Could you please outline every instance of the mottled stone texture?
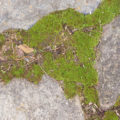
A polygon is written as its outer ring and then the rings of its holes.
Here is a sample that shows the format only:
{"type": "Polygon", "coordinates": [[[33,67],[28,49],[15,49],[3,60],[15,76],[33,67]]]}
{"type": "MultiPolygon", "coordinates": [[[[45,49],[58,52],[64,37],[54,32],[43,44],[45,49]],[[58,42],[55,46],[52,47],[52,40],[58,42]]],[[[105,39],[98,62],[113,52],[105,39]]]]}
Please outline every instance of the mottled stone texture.
{"type": "Polygon", "coordinates": [[[120,16],[119,16],[113,20],[110,24],[108,24],[103,27],[103,32],[101,40],[99,47],[100,51],[100,58],[97,62],[97,66],[99,77],[99,90],[98,88],[99,94],[100,104],[103,109],[107,109],[111,107],[115,102],[118,96],[119,94],[120,96],[120,16]]]}
{"type": "Polygon", "coordinates": [[[22,79],[13,79],[9,84],[5,85],[0,84],[0,120],[84,120],[84,118],[80,103],[79,98],[77,95],[73,100],[68,100],[65,98],[63,90],[62,90],[57,81],[45,75],[44,75],[42,79],[38,85],[35,85],[26,80],[22,79]]]}
{"type": "Polygon", "coordinates": [[[9,28],[17,28],[26,29],[26,30],[30,28],[33,24],[35,24],[37,20],[38,20],[42,17],[48,14],[57,10],[63,10],[69,8],[74,8],[78,11],[82,13],[87,14],[92,12],[96,9],[99,4],[101,0],[0,0],[0,32],[9,28]]]}

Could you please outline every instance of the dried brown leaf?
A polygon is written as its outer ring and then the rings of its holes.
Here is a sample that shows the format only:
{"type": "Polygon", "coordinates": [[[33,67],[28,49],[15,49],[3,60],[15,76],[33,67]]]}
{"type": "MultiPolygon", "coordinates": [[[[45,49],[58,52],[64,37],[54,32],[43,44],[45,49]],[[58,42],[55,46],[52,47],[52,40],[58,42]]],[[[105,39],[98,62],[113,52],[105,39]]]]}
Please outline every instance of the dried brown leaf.
{"type": "Polygon", "coordinates": [[[21,44],[23,45],[19,45],[18,48],[22,50],[24,53],[28,54],[34,52],[34,49],[27,46],[26,44],[21,44]]]}

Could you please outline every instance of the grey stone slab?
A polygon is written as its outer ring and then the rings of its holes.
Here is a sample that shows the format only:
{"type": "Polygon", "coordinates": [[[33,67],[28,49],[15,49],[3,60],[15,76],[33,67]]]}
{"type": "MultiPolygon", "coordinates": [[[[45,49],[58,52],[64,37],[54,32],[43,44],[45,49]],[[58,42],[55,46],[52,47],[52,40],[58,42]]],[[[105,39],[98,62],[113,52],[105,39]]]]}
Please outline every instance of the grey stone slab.
{"type": "Polygon", "coordinates": [[[1,32],[7,29],[12,28],[18,28],[27,30],[28,29],[33,25],[41,18],[46,15],[52,12],[59,10],[63,10],[69,8],[74,8],[78,11],[82,13],[87,14],[92,13],[97,7],[101,1],[102,0],[1,0],[0,3],[0,32],[1,32]]]}
{"type": "Polygon", "coordinates": [[[36,85],[24,79],[13,79],[9,84],[5,85],[4,86],[1,82],[0,85],[0,120],[84,120],[84,115],[81,106],[80,101],[78,96],[71,100],[67,100],[64,95],[64,91],[62,89],[59,85],[57,81],[53,79],[46,75],[43,75],[42,79],[38,85],[36,85]]]}
{"type": "Polygon", "coordinates": [[[114,105],[118,96],[120,95],[120,16],[116,17],[111,23],[104,26],[103,28],[103,32],[101,40],[99,47],[100,51],[100,58],[97,62],[97,68],[99,76],[99,90],[98,88],[99,94],[100,104],[103,109],[107,109],[114,105]]]}

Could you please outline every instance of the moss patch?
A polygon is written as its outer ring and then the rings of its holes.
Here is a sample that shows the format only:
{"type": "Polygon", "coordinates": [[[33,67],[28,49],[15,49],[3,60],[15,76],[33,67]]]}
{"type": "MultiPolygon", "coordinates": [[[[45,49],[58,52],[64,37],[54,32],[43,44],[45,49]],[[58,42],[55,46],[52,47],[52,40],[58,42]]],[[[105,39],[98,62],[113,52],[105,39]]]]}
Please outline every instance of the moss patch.
{"type": "Polygon", "coordinates": [[[114,107],[116,107],[120,106],[120,95],[117,99],[116,103],[115,103],[114,107]]]}
{"type": "Polygon", "coordinates": [[[3,34],[0,34],[0,48],[1,48],[5,41],[5,38],[3,34]]]}
{"type": "Polygon", "coordinates": [[[105,113],[104,120],[119,120],[119,118],[116,114],[116,113],[112,111],[108,111],[105,113]]]}
{"type": "Polygon", "coordinates": [[[96,91],[95,86],[97,86],[98,80],[98,75],[94,67],[96,55],[96,46],[98,45],[102,30],[103,25],[107,24],[114,18],[120,14],[120,0],[104,0],[97,10],[93,14],[89,15],[84,15],[72,9],[69,9],[52,13],[44,17],[40,20],[31,28],[27,31],[23,30],[19,30],[15,31],[17,38],[19,35],[19,40],[22,40],[22,43],[26,44],[31,47],[35,49],[35,56],[41,55],[42,63],[41,61],[32,64],[27,67],[23,67],[27,64],[23,61],[17,62],[14,55],[10,59],[14,61],[14,66],[7,72],[0,72],[1,78],[5,81],[9,81],[13,77],[23,77],[35,83],[38,83],[42,75],[46,73],[60,82],[60,80],[64,81],[64,88],[65,94],[69,99],[81,91],[84,98],[84,104],[88,104],[91,102],[96,104],[99,106],[98,96],[96,91]]]}

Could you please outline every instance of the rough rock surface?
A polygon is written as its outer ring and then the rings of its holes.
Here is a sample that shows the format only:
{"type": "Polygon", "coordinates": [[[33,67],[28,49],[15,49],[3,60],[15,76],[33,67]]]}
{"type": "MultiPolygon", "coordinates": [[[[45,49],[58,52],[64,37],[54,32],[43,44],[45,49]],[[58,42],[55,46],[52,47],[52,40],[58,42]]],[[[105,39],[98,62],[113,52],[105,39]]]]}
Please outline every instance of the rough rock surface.
{"type": "Polygon", "coordinates": [[[62,90],[57,81],[51,78],[46,75],[44,75],[42,79],[38,85],[35,85],[24,79],[13,79],[9,84],[5,85],[0,84],[0,120],[84,120],[84,116],[82,111],[81,106],[79,99],[79,97],[77,96],[72,100],[66,100],[63,90],[62,90]]]}
{"type": "Polygon", "coordinates": [[[69,8],[74,8],[78,11],[82,13],[87,14],[93,12],[97,7],[101,1],[102,0],[0,0],[0,32],[1,32],[9,28],[19,28],[26,29],[26,30],[30,28],[33,24],[35,24],[37,20],[38,20],[42,17],[48,14],[57,10],[63,10],[69,8]]]}
{"type": "Polygon", "coordinates": [[[97,62],[97,66],[99,77],[99,94],[100,104],[103,109],[107,109],[111,107],[115,103],[118,96],[119,94],[120,96],[120,16],[119,16],[113,20],[110,24],[108,24],[103,27],[103,32],[101,40],[99,47],[101,55],[100,54],[100,58],[97,62]]]}

